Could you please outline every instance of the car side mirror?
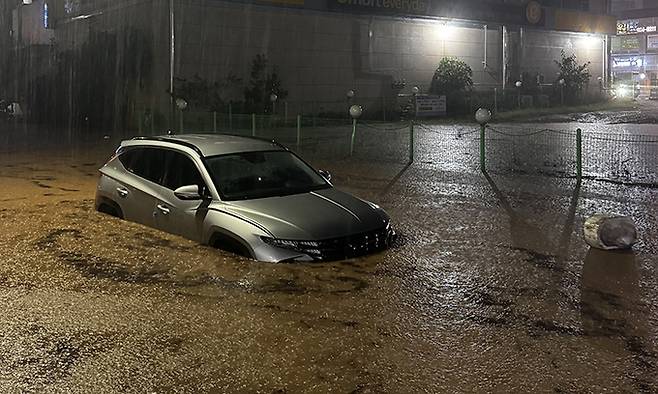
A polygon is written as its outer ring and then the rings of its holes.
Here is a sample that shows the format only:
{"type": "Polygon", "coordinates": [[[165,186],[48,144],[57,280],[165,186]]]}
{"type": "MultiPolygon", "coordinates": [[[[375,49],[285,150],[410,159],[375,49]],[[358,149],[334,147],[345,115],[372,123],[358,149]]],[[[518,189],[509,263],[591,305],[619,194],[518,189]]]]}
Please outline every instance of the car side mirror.
{"type": "Polygon", "coordinates": [[[330,182],[332,177],[330,173],[328,171],[322,170],[318,170],[318,172],[326,181],[330,182]]]}
{"type": "Polygon", "coordinates": [[[200,189],[202,189],[197,185],[185,185],[187,186],[182,186],[178,188],[174,191],[175,196],[180,199],[186,201],[201,200],[203,199],[202,194],[200,189]]]}

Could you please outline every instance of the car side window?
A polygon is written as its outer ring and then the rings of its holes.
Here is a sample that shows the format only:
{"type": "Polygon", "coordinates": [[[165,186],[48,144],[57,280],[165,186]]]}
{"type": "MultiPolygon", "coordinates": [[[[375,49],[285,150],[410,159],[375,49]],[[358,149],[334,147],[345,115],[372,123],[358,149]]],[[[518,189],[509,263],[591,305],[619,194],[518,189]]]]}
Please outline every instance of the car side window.
{"type": "Polygon", "coordinates": [[[136,175],[153,182],[157,183],[161,183],[163,178],[165,166],[166,152],[165,150],[156,148],[135,148],[125,152],[120,156],[120,160],[126,169],[136,175]]]}
{"type": "Polygon", "coordinates": [[[204,187],[205,183],[201,175],[193,161],[183,153],[170,150],[166,152],[166,171],[162,185],[171,190],[175,190],[181,186],[196,185],[204,187]]]}

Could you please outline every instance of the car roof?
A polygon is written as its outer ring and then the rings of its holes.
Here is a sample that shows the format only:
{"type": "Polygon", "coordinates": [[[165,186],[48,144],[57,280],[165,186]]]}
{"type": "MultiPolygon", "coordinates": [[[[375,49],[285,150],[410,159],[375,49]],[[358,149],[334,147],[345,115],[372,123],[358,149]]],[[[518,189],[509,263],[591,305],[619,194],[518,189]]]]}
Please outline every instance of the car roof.
{"type": "Polygon", "coordinates": [[[287,149],[273,140],[260,139],[260,138],[221,134],[181,134],[179,135],[167,135],[152,137],[137,137],[125,143],[126,146],[144,145],[144,141],[171,143],[178,144],[194,150],[201,155],[205,157],[243,152],[281,150],[287,149]]]}

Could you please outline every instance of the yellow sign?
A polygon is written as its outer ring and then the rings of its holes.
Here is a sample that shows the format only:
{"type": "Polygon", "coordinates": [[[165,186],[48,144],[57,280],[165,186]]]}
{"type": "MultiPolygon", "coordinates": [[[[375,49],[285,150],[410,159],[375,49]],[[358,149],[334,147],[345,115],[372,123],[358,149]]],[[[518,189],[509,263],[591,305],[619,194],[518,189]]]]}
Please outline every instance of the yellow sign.
{"type": "Polygon", "coordinates": [[[526,18],[530,24],[536,24],[540,22],[542,15],[542,9],[540,4],[536,1],[530,1],[526,7],[526,18]]]}
{"type": "Polygon", "coordinates": [[[583,12],[562,10],[555,10],[555,29],[560,30],[566,30],[570,31],[591,33],[612,34],[616,34],[617,28],[617,22],[615,17],[603,15],[592,14],[583,12]]]}

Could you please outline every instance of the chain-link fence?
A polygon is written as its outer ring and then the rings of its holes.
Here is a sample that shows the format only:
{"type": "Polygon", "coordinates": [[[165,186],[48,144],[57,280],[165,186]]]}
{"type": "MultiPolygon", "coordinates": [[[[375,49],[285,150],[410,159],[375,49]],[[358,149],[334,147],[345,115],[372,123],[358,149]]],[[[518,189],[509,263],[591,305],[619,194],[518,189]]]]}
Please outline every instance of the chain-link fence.
{"type": "Polygon", "coordinates": [[[658,135],[618,133],[583,132],[583,151],[582,155],[583,165],[583,176],[598,179],[605,179],[627,184],[658,185],[658,135]]]}
{"type": "MultiPolygon", "coordinates": [[[[225,114],[202,112],[185,112],[178,126],[179,132],[190,133],[218,133],[272,139],[309,158],[321,160],[346,160],[405,164],[409,161],[410,133],[411,125],[407,122],[383,122],[359,120],[354,123],[351,117],[332,118],[298,115],[291,118],[277,115],[235,114],[225,114]]],[[[141,134],[150,134],[150,130],[142,129],[141,134]]]]}
{"type": "Polygon", "coordinates": [[[502,131],[493,127],[487,127],[485,134],[486,144],[486,168],[492,171],[511,171],[519,173],[535,173],[565,176],[575,175],[577,170],[577,135],[576,131],[568,131],[545,129],[524,132],[502,131]]]}
{"type": "MultiPolygon", "coordinates": [[[[481,129],[470,126],[437,126],[419,122],[382,122],[359,120],[355,123],[350,117],[332,118],[299,115],[293,116],[243,114],[226,114],[202,112],[185,112],[179,120],[179,131],[186,132],[219,133],[274,139],[307,157],[320,160],[345,160],[404,164],[413,161],[415,151],[419,160],[447,171],[474,171],[481,168],[481,149],[484,148],[484,161],[487,171],[505,173],[540,174],[565,177],[581,177],[633,184],[658,184],[658,135],[618,133],[541,128],[534,129],[528,125],[487,126],[484,132],[484,147],[481,147],[481,129]],[[414,134],[419,141],[414,144],[414,134]]],[[[142,130],[142,134],[149,134],[151,130],[142,130]]]]}
{"type": "Polygon", "coordinates": [[[487,127],[484,131],[484,147],[480,145],[482,134],[480,128],[440,127],[423,124],[418,124],[416,128],[426,133],[418,148],[423,152],[423,160],[445,170],[458,171],[479,171],[482,160],[487,171],[502,173],[541,174],[564,177],[576,177],[580,174],[585,178],[611,181],[625,184],[658,185],[658,135],[601,132],[593,131],[546,129],[530,129],[526,126],[487,127]],[[485,156],[480,157],[480,151],[483,147],[485,156]]]}

